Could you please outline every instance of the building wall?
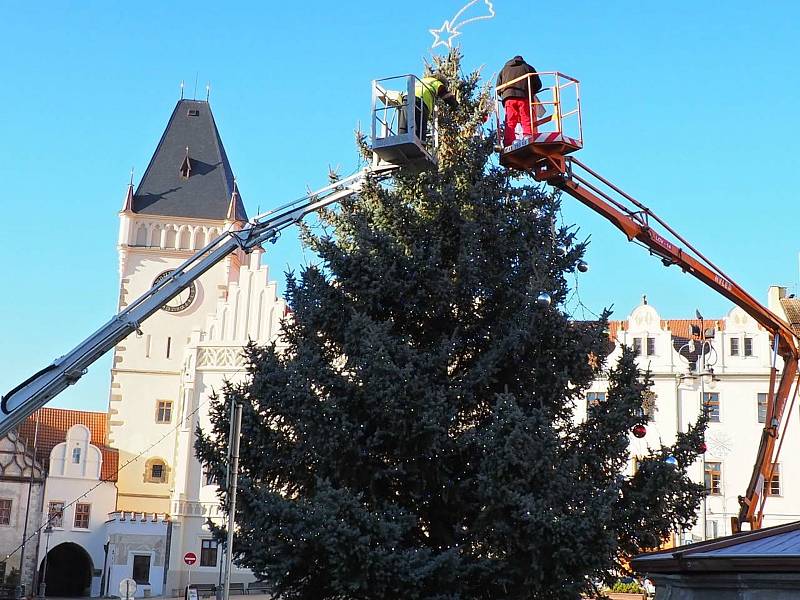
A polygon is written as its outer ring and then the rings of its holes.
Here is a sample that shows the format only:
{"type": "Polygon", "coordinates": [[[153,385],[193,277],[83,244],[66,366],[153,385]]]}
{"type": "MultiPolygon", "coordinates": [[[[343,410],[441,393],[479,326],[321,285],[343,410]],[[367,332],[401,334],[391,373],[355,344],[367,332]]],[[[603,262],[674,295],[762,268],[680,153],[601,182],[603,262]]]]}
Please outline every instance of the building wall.
{"type": "Polygon", "coordinates": [[[46,553],[66,542],[77,544],[87,552],[91,559],[93,571],[91,589],[92,597],[99,596],[102,570],[105,559],[105,545],[106,539],[105,523],[108,513],[114,511],[117,490],[113,481],[100,481],[102,455],[98,447],[90,444],[91,434],[85,425],[74,425],[68,430],[65,442],[56,445],[51,451],[49,471],[45,486],[41,518],[43,523],[48,522],[50,502],[61,502],[65,504],[60,526],[54,525],[50,534],[45,536],[45,544],[40,544],[37,564],[41,564],[46,553]],[[78,503],[90,505],[88,527],[76,527],[76,508],[78,503]]]}
{"type": "MultiPolygon", "coordinates": [[[[234,255],[215,266],[195,282],[195,297],[190,306],[179,312],[158,311],[142,324],[142,335],[132,335],[117,346],[114,354],[109,408],[110,420],[109,444],[120,450],[120,465],[134,458],[143,450],[158,442],[132,464],[120,472],[118,506],[120,510],[155,512],[167,512],[175,474],[171,466],[176,439],[173,430],[180,398],[179,392],[183,350],[193,330],[201,328],[209,314],[213,314],[221,298],[225,297],[228,284],[238,276],[239,255],[234,255]],[[145,474],[148,461],[163,459],[169,475],[163,483],[154,483],[145,474]],[[160,424],[156,419],[158,401],[172,401],[172,419],[160,424]]],[[[171,217],[157,218],[121,213],[119,254],[121,278],[119,308],[123,308],[151,288],[157,276],[178,266],[188,258],[195,246],[201,247],[221,232],[223,222],[190,220],[171,217]],[[142,230],[151,232],[142,238],[142,230]],[[174,229],[175,236],[166,235],[174,229]]]]}
{"type": "MultiPolygon", "coordinates": [[[[221,525],[226,518],[219,506],[216,485],[207,481],[202,466],[194,454],[195,431],[198,425],[206,431],[210,428],[208,409],[211,395],[220,392],[225,381],[238,382],[244,375],[243,348],[250,339],[262,344],[275,340],[286,308],[285,302],[277,297],[276,284],[270,281],[268,267],[261,264],[261,250],[256,250],[250,255],[248,264],[241,267],[238,281],[231,284],[227,298],[208,319],[203,330],[195,332],[185,350],[180,396],[184,399],[179,414],[181,423],[175,448],[175,463],[176,479],[170,507],[175,523],[168,588],[175,589],[185,586],[189,579],[189,569],[182,561],[183,554],[190,551],[201,557],[202,542],[212,538],[207,523],[209,519],[221,525]]],[[[222,548],[218,548],[216,564],[207,566],[198,563],[191,568],[191,582],[216,583],[219,579],[219,568],[223,558],[222,548]]],[[[247,582],[255,580],[250,571],[233,566],[232,577],[233,582],[247,582]]]]}
{"type": "Polygon", "coordinates": [[[165,566],[168,560],[169,542],[172,526],[171,522],[162,514],[113,512],[104,526],[108,537],[108,553],[104,595],[117,596],[121,580],[134,577],[134,561],[136,556],[145,556],[150,558],[148,583],[138,582],[135,597],[171,595],[171,590],[164,588],[165,566]]]}
{"type": "MultiPolygon", "coordinates": [[[[617,347],[609,357],[608,365],[613,366],[620,354],[622,345],[634,346],[634,339],[654,338],[654,353],[647,355],[647,342],[642,342],[643,353],[637,360],[640,368],[651,370],[656,398],[656,412],[643,439],[631,438],[631,451],[634,456],[646,454],[648,447],[674,443],[677,431],[684,431],[700,415],[702,392],[719,394],[719,422],[710,422],[706,433],[707,453],[688,470],[692,479],[699,483],[704,482],[704,464],[719,463],[721,475],[719,492],[708,496],[699,512],[697,525],[689,531],[681,533],[681,540],[686,542],[703,540],[703,522],[707,524],[708,538],[732,533],[730,519],[739,513],[738,496],[744,493],[749,482],[764,424],[758,422],[758,393],[768,393],[771,361],[769,334],[739,308],[732,309],[717,328],[714,339],[710,342],[709,365],[713,370],[713,375],[700,376],[676,347],[674,332],[669,330],[670,322],[662,319],[653,306],[644,304],[634,310],[616,333],[617,347]],[[731,337],[739,340],[739,356],[731,354],[731,337]],[[751,340],[752,353],[743,356],[745,338],[751,340]]],[[[795,427],[788,427],[780,459],[780,495],[766,498],[764,527],[800,519],[800,490],[791,476],[800,466],[800,434],[795,427]]],[[[595,391],[607,391],[607,381],[600,377],[591,388],[595,391]]]]}
{"type": "Polygon", "coordinates": [[[21,545],[26,533],[25,522],[27,512],[27,536],[32,538],[25,543],[25,556],[20,580],[30,591],[36,566],[38,536],[31,537],[40,525],[44,478],[41,467],[13,432],[0,439],[0,500],[11,500],[11,508],[7,523],[0,523],[0,558],[6,557],[0,563],[1,581],[8,581],[8,577],[15,570],[19,570],[22,557],[21,545]],[[29,488],[31,493],[29,502],[28,495],[29,488]]]}

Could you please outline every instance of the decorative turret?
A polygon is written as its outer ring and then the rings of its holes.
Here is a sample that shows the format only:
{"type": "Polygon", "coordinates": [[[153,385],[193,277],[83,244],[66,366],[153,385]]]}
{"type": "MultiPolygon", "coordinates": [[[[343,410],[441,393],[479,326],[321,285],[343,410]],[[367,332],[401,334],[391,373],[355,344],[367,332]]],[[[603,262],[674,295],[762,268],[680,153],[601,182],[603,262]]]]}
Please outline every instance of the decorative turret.
{"type": "Polygon", "coordinates": [[[225,220],[229,223],[243,223],[247,221],[247,216],[244,210],[238,191],[238,187],[236,181],[234,180],[233,188],[225,220]]]}
{"type": "Polygon", "coordinates": [[[133,177],[133,170],[131,170],[130,180],[123,205],[122,212],[129,213],[133,211],[134,192],[133,177]]]}

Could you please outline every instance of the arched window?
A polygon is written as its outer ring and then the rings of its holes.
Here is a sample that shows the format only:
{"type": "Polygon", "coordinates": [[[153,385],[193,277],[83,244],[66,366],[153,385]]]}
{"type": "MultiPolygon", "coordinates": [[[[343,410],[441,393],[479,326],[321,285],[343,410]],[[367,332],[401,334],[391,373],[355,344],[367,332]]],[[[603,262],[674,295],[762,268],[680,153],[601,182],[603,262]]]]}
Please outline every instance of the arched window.
{"type": "Polygon", "coordinates": [[[192,250],[199,250],[205,246],[205,242],[204,231],[202,227],[197,227],[194,232],[193,243],[192,250]]]}
{"type": "Polygon", "coordinates": [[[166,227],[165,244],[165,248],[172,249],[177,249],[177,232],[175,228],[171,226],[166,227]]]}
{"type": "Polygon", "coordinates": [[[147,226],[144,224],[140,224],[137,229],[135,245],[138,246],[145,247],[148,245],[147,238],[148,233],[147,230],[147,226]]]}
{"type": "Polygon", "coordinates": [[[156,247],[156,248],[161,246],[161,227],[158,225],[156,225],[152,228],[151,233],[150,242],[149,246],[152,247],[156,247]]]}
{"type": "Polygon", "coordinates": [[[191,239],[191,233],[188,227],[185,226],[181,228],[179,235],[179,240],[178,245],[179,249],[186,250],[190,249],[191,239]]]}

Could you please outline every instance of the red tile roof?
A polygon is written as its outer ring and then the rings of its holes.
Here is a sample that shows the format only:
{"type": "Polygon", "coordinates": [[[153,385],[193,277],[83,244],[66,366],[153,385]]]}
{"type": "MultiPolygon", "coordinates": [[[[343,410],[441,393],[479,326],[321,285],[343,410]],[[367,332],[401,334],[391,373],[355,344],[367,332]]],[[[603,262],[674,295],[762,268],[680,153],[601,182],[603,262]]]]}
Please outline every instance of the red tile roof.
{"type": "Polygon", "coordinates": [[[800,335],[800,299],[794,298],[781,298],[780,301],[781,305],[792,328],[796,334],[800,335]]]}
{"type": "Polygon", "coordinates": [[[67,432],[73,425],[80,424],[84,425],[91,431],[91,443],[99,448],[102,454],[101,480],[108,481],[116,481],[119,461],[119,454],[117,449],[107,446],[108,417],[107,413],[51,408],[41,408],[19,426],[19,437],[28,447],[32,447],[36,425],[37,414],[40,420],[37,442],[36,457],[45,467],[49,467],[49,454],[56,445],[65,441],[67,432]]]}
{"type": "MultiPolygon", "coordinates": [[[[671,319],[667,320],[661,320],[660,325],[661,329],[665,329],[671,332],[673,337],[689,339],[692,325],[701,326],[701,321],[697,319],[671,319]]],[[[609,334],[612,339],[616,339],[619,332],[628,330],[628,321],[609,321],[609,334]]],[[[702,322],[702,326],[706,329],[713,327],[718,331],[724,330],[725,320],[707,319],[702,322]]]]}

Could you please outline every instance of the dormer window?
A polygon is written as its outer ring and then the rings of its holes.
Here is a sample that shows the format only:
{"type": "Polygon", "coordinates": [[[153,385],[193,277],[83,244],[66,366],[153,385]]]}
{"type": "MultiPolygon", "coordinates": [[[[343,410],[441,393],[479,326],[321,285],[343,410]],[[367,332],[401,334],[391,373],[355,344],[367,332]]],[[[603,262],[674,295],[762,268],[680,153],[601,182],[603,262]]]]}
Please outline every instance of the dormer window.
{"type": "Polygon", "coordinates": [[[185,156],[181,165],[179,169],[182,177],[188,179],[191,173],[192,168],[191,167],[191,160],[189,156],[189,150],[188,145],[185,150],[185,156]]]}
{"type": "Polygon", "coordinates": [[[73,449],[72,454],[72,460],[73,464],[80,464],[81,458],[81,447],[77,447],[73,449]]]}
{"type": "Polygon", "coordinates": [[[195,117],[199,116],[199,110],[197,109],[188,109],[187,115],[190,117],[195,117]]]}

